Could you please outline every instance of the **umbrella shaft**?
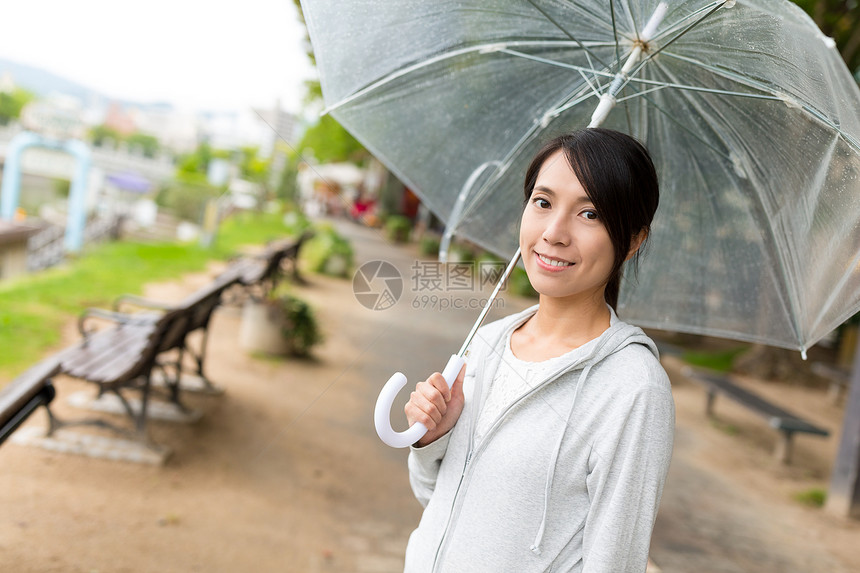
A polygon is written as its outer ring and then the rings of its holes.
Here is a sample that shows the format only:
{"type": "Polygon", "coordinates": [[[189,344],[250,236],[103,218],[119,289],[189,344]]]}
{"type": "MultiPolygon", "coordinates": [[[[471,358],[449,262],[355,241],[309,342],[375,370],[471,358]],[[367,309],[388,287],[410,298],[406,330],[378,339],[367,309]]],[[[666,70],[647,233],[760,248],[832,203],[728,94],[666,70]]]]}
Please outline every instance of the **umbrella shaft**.
{"type": "Polygon", "coordinates": [[[471,341],[491,308],[493,302],[504,284],[512,272],[519,260],[521,255],[521,251],[518,247],[511,261],[508,264],[481,312],[460,349],[457,356],[463,357],[471,341]]]}
{"type": "Polygon", "coordinates": [[[639,40],[634,46],[627,60],[622,68],[614,77],[607,92],[601,95],[599,103],[592,116],[589,128],[600,127],[616,103],[616,96],[625,84],[629,74],[639,61],[642,55],[644,44],[651,40],[667,11],[667,4],[662,2],[657,7],[639,36],[639,40]]]}

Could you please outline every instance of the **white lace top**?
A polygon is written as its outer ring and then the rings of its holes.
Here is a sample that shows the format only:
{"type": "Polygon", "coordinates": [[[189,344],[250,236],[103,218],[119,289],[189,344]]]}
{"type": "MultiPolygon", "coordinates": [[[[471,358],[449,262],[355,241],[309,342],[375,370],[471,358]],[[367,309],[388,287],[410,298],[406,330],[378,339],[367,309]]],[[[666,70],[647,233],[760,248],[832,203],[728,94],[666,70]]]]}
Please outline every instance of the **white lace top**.
{"type": "Polygon", "coordinates": [[[502,412],[518,398],[539,383],[577,355],[589,352],[592,346],[596,344],[600,337],[590,341],[582,346],[571,350],[560,356],[537,362],[524,361],[516,357],[511,350],[511,336],[508,335],[498,369],[491,383],[486,401],[481,410],[476,426],[475,435],[476,443],[482,441],[486,434],[502,412]]]}

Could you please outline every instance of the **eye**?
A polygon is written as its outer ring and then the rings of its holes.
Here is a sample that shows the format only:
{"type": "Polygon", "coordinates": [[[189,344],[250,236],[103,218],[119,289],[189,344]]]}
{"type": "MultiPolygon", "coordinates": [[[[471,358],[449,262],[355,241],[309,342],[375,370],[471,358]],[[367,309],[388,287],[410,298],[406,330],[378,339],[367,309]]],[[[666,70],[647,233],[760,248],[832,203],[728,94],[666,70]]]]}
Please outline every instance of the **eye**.
{"type": "Polygon", "coordinates": [[[582,216],[589,220],[595,221],[600,219],[599,218],[598,213],[594,210],[589,209],[582,212],[582,216]]]}
{"type": "Polygon", "coordinates": [[[551,206],[548,200],[542,197],[536,197],[532,199],[532,203],[540,209],[546,209],[551,206]]]}

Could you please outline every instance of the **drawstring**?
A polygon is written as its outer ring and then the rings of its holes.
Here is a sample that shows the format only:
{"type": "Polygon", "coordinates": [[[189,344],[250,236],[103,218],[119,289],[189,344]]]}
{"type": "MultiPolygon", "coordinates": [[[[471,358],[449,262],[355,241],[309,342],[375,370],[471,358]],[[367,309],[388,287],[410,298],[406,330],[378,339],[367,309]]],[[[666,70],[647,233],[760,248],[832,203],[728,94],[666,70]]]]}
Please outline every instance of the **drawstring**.
{"type": "Polygon", "coordinates": [[[540,546],[544,534],[549,506],[551,488],[557,461],[567,427],[569,426],[579,391],[592,367],[592,363],[589,363],[583,370],[578,379],[575,388],[573,397],[567,418],[560,434],[556,448],[548,470],[545,488],[545,492],[543,514],[540,526],[536,537],[530,549],[536,556],[541,554],[540,546]]]}

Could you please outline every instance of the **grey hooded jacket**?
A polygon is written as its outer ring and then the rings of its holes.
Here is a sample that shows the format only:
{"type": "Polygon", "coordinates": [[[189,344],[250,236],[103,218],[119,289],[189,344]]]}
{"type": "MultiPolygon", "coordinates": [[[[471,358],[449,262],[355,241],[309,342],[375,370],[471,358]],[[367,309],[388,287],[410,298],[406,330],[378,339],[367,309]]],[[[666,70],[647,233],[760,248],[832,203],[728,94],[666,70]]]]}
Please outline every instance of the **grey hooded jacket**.
{"type": "Polygon", "coordinates": [[[667,375],[660,365],[655,344],[638,328],[622,322],[612,313],[611,325],[598,339],[567,355],[571,359],[542,381],[537,381],[500,415],[480,443],[475,443],[474,426],[510,333],[537,311],[534,307],[481,328],[469,348],[464,389],[466,404],[458,423],[449,433],[424,448],[412,448],[408,462],[413,492],[425,508],[419,527],[411,535],[406,554],[406,572],[497,573],[559,572],[606,573],[645,572],[650,538],[672,452],[674,420],[674,405],[667,375]]]}

